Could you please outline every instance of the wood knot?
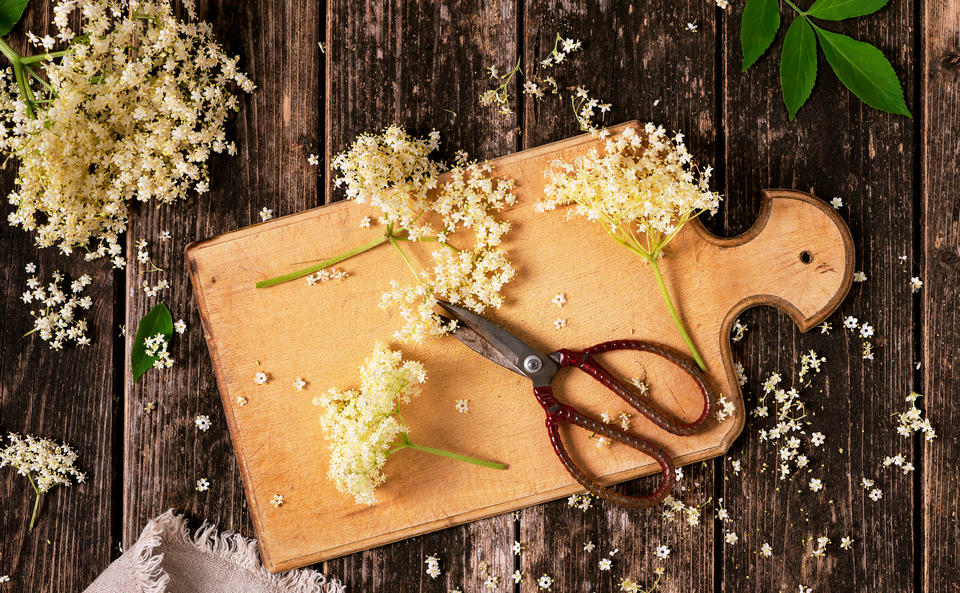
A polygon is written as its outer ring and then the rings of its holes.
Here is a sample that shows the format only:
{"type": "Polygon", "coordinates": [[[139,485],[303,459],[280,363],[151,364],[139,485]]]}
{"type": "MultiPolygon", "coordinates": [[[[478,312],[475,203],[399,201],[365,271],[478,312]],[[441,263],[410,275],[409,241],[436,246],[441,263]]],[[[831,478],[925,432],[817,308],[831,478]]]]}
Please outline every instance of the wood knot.
{"type": "Polygon", "coordinates": [[[938,61],[939,65],[942,69],[957,72],[955,71],[960,71],[960,54],[954,53],[949,53],[940,57],[938,61]]]}

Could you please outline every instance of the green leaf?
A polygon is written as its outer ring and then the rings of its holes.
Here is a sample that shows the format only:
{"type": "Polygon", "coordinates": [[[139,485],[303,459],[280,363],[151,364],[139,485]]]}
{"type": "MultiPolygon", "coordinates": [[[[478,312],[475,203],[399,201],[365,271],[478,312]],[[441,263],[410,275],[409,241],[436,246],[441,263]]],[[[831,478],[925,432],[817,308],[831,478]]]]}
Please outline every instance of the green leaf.
{"type": "Polygon", "coordinates": [[[781,52],[780,69],[780,77],[783,100],[787,108],[791,122],[798,111],[807,100],[815,83],[817,71],[817,48],[816,37],[812,28],[803,16],[797,16],[786,32],[781,52]]]}
{"type": "Polygon", "coordinates": [[[749,0],[744,8],[741,20],[740,39],[743,58],[742,71],[748,69],[767,49],[773,41],[780,26],[780,12],[778,0],[749,0]]]}
{"type": "Polygon", "coordinates": [[[146,353],[146,339],[162,333],[169,341],[173,333],[173,322],[171,313],[164,303],[160,303],[151,309],[141,320],[138,326],[131,350],[131,367],[135,384],[142,375],[152,368],[156,359],[146,353]]]}
{"type": "Polygon", "coordinates": [[[875,12],[886,5],[889,0],[817,0],[805,14],[820,19],[836,21],[854,17],[866,15],[875,12]]]}
{"type": "Polygon", "coordinates": [[[859,41],[848,36],[814,27],[826,58],[832,69],[843,84],[866,104],[880,110],[912,117],[905,103],[903,90],[891,65],[879,49],[867,43],[859,41]]]}
{"type": "Polygon", "coordinates": [[[9,33],[20,20],[27,4],[29,0],[0,0],[0,37],[5,36],[9,33]]]}

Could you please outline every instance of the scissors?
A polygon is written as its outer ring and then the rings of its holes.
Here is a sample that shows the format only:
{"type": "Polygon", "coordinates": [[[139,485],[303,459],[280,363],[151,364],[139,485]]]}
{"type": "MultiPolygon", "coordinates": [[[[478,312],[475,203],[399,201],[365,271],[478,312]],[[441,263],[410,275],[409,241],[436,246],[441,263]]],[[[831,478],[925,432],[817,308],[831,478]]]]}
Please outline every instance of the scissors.
{"type": "Polygon", "coordinates": [[[463,344],[492,361],[531,380],[535,397],[546,412],[546,427],[553,449],[570,475],[592,494],[619,505],[636,508],[649,507],[661,502],[675,485],[675,473],[672,458],[653,442],[633,435],[583,414],[575,408],[555,399],[551,383],[562,367],[577,367],[617,395],[637,411],[665,430],[676,435],[687,436],[697,433],[706,425],[714,398],[705,376],[691,360],[662,345],[640,340],[615,340],[601,343],[583,350],[560,349],[548,355],[544,355],[507,330],[478,314],[463,307],[444,301],[437,302],[456,322],[453,334],[463,344]],[[651,494],[644,496],[628,496],[606,488],[582,471],[570,457],[560,437],[559,428],[561,424],[572,424],[635,449],[656,460],[663,474],[660,486],[651,494]],[[638,396],[628,385],[616,377],[595,359],[594,355],[617,350],[643,351],[662,357],[692,377],[703,396],[704,406],[699,418],[689,423],[677,421],[638,396]]]}

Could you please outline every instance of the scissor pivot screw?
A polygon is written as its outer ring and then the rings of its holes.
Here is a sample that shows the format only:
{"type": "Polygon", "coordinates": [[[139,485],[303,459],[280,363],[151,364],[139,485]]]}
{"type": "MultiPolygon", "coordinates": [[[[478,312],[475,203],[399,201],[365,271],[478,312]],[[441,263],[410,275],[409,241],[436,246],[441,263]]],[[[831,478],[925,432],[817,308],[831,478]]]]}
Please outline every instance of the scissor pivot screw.
{"type": "Polygon", "coordinates": [[[528,355],[523,361],[523,367],[526,372],[531,373],[535,373],[539,371],[543,368],[543,362],[538,356],[534,355],[528,355]]]}

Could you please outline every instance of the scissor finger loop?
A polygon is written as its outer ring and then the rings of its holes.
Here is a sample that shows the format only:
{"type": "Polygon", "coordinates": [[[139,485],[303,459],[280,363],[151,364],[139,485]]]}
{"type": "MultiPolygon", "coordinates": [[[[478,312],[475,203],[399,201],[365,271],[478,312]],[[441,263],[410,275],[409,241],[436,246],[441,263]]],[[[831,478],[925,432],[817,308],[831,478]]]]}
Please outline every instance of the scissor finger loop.
{"type": "Polygon", "coordinates": [[[560,403],[553,397],[551,387],[537,387],[537,400],[550,405],[547,409],[546,426],[551,443],[559,459],[571,476],[592,494],[619,505],[635,508],[646,508],[660,503],[673,488],[675,481],[674,467],[670,458],[665,452],[651,442],[596,421],[579,413],[576,409],[560,403]],[[564,423],[577,425],[596,434],[629,446],[647,455],[657,461],[661,469],[662,479],[660,485],[652,494],[644,496],[629,496],[611,490],[597,483],[575,463],[565,448],[559,433],[559,425],[564,423]]]}
{"type": "Polygon", "coordinates": [[[705,377],[693,363],[667,347],[657,344],[640,340],[613,340],[582,350],[560,349],[555,354],[560,366],[576,367],[587,373],[661,428],[671,433],[687,437],[700,431],[709,417],[713,398],[711,389],[705,377]],[[704,405],[699,417],[692,422],[684,423],[673,419],[636,395],[630,387],[616,377],[595,359],[593,355],[615,350],[631,350],[648,352],[664,359],[678,367],[690,376],[697,385],[704,401],[704,405]]]}

